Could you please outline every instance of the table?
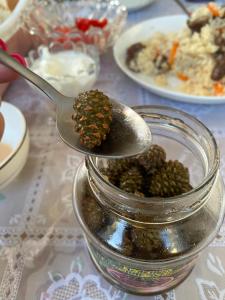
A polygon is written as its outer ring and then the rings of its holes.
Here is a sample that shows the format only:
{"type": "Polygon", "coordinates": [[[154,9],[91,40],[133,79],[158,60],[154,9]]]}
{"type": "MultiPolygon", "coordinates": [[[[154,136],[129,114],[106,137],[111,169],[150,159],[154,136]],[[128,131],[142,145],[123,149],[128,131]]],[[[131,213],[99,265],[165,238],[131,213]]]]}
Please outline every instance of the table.
{"type": "MultiPolygon", "coordinates": [[[[20,175],[6,188],[0,194],[0,300],[123,300],[127,299],[182,300],[225,300],[225,223],[216,238],[200,257],[196,267],[188,279],[176,289],[165,294],[147,298],[129,295],[113,287],[102,278],[96,271],[89,257],[80,228],[74,216],[72,206],[72,187],[74,175],[78,166],[83,158],[80,154],[68,148],[59,138],[55,126],[55,120],[54,107],[46,97],[34,90],[22,79],[12,84],[4,99],[16,105],[24,112],[29,128],[31,145],[28,161],[20,175]]],[[[225,177],[225,105],[195,105],[175,102],[163,99],[148,92],[126,77],[114,63],[111,50],[101,58],[101,73],[96,86],[112,96],[129,105],[148,104],[156,104],[172,106],[190,113],[205,123],[214,133],[221,150],[221,172],[225,177]]],[[[151,17],[180,13],[180,9],[170,0],[158,0],[146,9],[133,13],[129,17],[129,25],[151,17]]]]}

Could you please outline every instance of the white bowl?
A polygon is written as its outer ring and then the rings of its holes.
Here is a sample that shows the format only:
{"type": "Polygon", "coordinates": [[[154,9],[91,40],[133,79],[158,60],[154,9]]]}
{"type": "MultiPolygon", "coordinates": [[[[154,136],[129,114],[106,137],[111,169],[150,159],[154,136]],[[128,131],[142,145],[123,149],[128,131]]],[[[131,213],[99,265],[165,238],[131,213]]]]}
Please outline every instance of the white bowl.
{"type": "Polygon", "coordinates": [[[3,114],[5,122],[5,128],[1,143],[9,145],[11,149],[10,153],[4,160],[0,161],[0,189],[1,189],[10,183],[20,172],[23,168],[27,160],[29,149],[29,135],[25,119],[23,115],[20,110],[13,105],[6,102],[2,102],[1,107],[1,113],[3,114]]]}
{"type": "MultiPolygon", "coordinates": [[[[30,69],[44,79],[64,95],[70,97],[76,97],[81,92],[91,89],[95,83],[98,77],[100,68],[99,55],[99,51],[94,46],[85,44],[84,42],[75,43],[71,41],[64,42],[66,43],[53,42],[48,45],[41,45],[36,49],[29,50],[26,60],[28,68],[30,69]]],[[[37,89],[35,86],[28,81],[28,82],[33,88],[37,89]]]]}

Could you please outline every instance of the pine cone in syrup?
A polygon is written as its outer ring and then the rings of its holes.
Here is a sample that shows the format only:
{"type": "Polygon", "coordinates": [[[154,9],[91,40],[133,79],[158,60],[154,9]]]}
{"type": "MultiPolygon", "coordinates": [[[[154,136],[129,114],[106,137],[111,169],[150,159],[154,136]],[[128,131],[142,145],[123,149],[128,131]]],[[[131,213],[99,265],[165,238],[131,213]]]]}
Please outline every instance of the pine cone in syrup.
{"type": "Polygon", "coordinates": [[[84,219],[91,231],[95,232],[99,230],[101,228],[105,221],[105,215],[102,209],[98,204],[94,198],[93,196],[89,196],[88,194],[82,204],[82,210],[84,217],[84,219]]]}
{"type": "Polygon", "coordinates": [[[189,172],[188,168],[184,167],[184,165],[178,161],[177,160],[173,161],[169,160],[171,161],[166,162],[164,166],[157,172],[152,176],[150,181],[149,192],[151,196],[162,197],[171,197],[185,193],[191,190],[192,188],[190,184],[189,177],[189,172]]]}
{"type": "Polygon", "coordinates": [[[165,150],[161,147],[157,145],[152,145],[148,151],[142,154],[138,157],[138,160],[141,166],[143,166],[143,167],[147,173],[148,174],[152,174],[159,170],[165,163],[166,159],[166,154],[165,150]]]}
{"type": "Polygon", "coordinates": [[[122,174],[120,178],[120,182],[119,187],[123,190],[129,193],[133,193],[137,195],[140,194],[137,192],[141,192],[144,183],[144,179],[141,173],[137,167],[133,167],[126,171],[122,174]]]}
{"type": "Polygon", "coordinates": [[[72,118],[75,122],[75,131],[79,133],[80,137],[80,143],[86,147],[90,149],[100,145],[106,138],[110,130],[110,126],[112,121],[112,106],[108,97],[103,93],[97,90],[91,90],[91,91],[80,93],[75,100],[73,107],[75,111],[72,118]]]}
{"type": "Polygon", "coordinates": [[[117,186],[119,186],[119,181],[122,174],[127,171],[133,166],[136,166],[136,159],[130,158],[126,158],[128,159],[122,159],[108,160],[108,164],[107,168],[101,170],[102,173],[106,176],[111,183],[117,186]]]}

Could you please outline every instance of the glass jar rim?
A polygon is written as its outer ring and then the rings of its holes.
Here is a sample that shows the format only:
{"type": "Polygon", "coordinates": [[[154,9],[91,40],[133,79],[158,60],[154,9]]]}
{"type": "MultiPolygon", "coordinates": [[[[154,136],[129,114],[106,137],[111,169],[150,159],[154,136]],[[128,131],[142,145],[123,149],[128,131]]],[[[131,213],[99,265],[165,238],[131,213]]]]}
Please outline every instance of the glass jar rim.
{"type": "Polygon", "coordinates": [[[171,112],[178,113],[183,116],[196,123],[204,130],[209,134],[212,144],[214,148],[214,153],[215,153],[213,161],[212,166],[208,172],[208,173],[199,184],[188,192],[181,195],[170,197],[165,198],[161,197],[138,197],[133,194],[125,192],[108,181],[98,168],[94,162],[94,158],[87,156],[87,160],[98,179],[99,179],[107,186],[111,189],[118,192],[125,198],[129,197],[129,199],[142,202],[140,203],[146,203],[150,204],[160,200],[165,202],[169,204],[173,204],[178,201],[182,201],[182,199],[186,199],[189,196],[200,191],[212,181],[215,175],[219,168],[220,156],[218,147],[215,139],[211,131],[200,121],[196,118],[187,113],[177,109],[166,106],[152,105],[144,105],[140,106],[135,106],[131,107],[136,111],[143,109],[158,109],[171,112]]]}

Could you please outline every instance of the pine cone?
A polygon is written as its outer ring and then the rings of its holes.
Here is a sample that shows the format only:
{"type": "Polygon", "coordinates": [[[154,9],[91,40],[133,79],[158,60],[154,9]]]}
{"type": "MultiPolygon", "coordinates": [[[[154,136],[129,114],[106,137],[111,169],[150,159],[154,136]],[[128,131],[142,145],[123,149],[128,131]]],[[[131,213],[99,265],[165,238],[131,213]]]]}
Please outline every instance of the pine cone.
{"type": "Polygon", "coordinates": [[[141,173],[137,167],[133,167],[126,171],[122,174],[120,178],[120,182],[119,186],[120,188],[128,193],[138,193],[138,191],[141,191],[144,183],[144,179],[141,173]]]}
{"type": "Polygon", "coordinates": [[[109,132],[112,119],[112,106],[110,102],[108,97],[101,92],[97,90],[92,90],[87,92],[81,93],[77,97],[73,106],[75,112],[72,117],[75,122],[75,131],[79,133],[80,137],[80,143],[90,149],[101,145],[102,141],[106,140],[106,137],[109,132]]]}
{"type": "Polygon", "coordinates": [[[101,228],[105,221],[105,217],[104,213],[102,209],[98,204],[94,198],[95,197],[89,196],[87,196],[83,202],[82,205],[82,210],[84,217],[85,221],[87,224],[90,230],[94,232],[98,231],[101,228]]]}
{"type": "Polygon", "coordinates": [[[136,160],[135,159],[131,159],[127,158],[129,159],[124,159],[108,160],[108,167],[100,171],[108,178],[108,179],[111,183],[117,186],[119,186],[119,180],[122,174],[136,164],[136,160]]]}
{"type": "Polygon", "coordinates": [[[133,242],[135,246],[141,252],[137,251],[136,252],[138,257],[143,258],[159,258],[161,250],[162,252],[163,246],[163,245],[158,231],[154,230],[139,228],[132,228],[131,235],[132,242],[133,242]]]}
{"type": "Polygon", "coordinates": [[[147,173],[148,174],[153,174],[157,171],[165,164],[166,158],[166,153],[163,148],[157,145],[152,145],[148,151],[142,154],[138,157],[138,160],[141,166],[143,166],[147,173]]]}
{"type": "Polygon", "coordinates": [[[174,161],[170,161],[166,162],[164,166],[157,172],[151,177],[150,185],[149,187],[149,191],[151,196],[164,197],[171,197],[185,193],[191,190],[192,188],[189,181],[189,173],[188,168],[184,167],[184,165],[178,161],[176,160],[174,161]]]}
{"type": "Polygon", "coordinates": [[[132,242],[126,234],[125,233],[123,240],[122,249],[121,253],[126,256],[131,256],[131,255],[133,251],[133,244],[132,242]]]}
{"type": "Polygon", "coordinates": [[[141,198],[145,197],[145,194],[142,192],[136,190],[134,193],[134,195],[138,196],[136,197],[141,197],[141,198]]]}

